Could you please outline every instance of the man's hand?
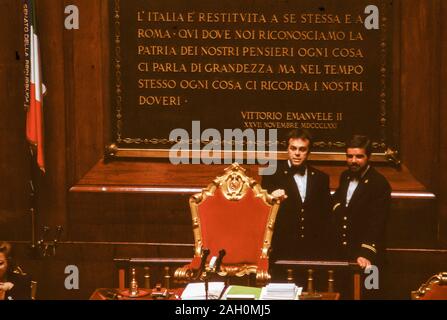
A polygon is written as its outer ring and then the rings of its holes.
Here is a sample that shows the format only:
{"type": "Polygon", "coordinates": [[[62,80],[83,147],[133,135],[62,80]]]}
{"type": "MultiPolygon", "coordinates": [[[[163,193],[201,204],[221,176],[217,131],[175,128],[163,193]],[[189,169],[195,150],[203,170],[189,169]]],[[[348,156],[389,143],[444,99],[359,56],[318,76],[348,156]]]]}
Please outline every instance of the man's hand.
{"type": "Polygon", "coordinates": [[[276,198],[279,198],[281,201],[287,198],[287,195],[286,195],[284,190],[282,189],[278,189],[274,191],[273,191],[271,195],[276,198]]]}
{"type": "Polygon", "coordinates": [[[363,269],[367,267],[371,266],[371,262],[367,259],[363,257],[358,257],[357,260],[358,265],[363,269]]]}

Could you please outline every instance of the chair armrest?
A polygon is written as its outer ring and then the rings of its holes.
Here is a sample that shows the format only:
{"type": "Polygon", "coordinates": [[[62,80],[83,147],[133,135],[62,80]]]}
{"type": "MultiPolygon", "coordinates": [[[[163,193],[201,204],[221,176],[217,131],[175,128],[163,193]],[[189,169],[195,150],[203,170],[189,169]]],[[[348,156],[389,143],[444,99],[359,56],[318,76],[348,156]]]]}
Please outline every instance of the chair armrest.
{"type": "Polygon", "coordinates": [[[175,272],[174,273],[174,280],[177,282],[181,283],[185,283],[190,282],[196,275],[197,277],[197,272],[199,272],[201,262],[201,258],[199,257],[194,257],[190,264],[177,268],[175,272]]]}
{"type": "Polygon", "coordinates": [[[269,272],[269,259],[267,258],[260,258],[259,264],[256,273],[256,284],[262,286],[266,285],[271,280],[271,276],[269,272]]]}

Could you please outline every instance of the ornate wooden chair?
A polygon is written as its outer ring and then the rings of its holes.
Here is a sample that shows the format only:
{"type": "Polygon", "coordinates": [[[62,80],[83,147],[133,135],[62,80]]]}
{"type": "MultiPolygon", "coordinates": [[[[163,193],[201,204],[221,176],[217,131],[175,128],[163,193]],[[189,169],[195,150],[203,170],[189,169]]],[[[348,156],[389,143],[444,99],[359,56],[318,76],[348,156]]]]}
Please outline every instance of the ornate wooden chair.
{"type": "Polygon", "coordinates": [[[256,283],[260,285],[270,280],[270,275],[268,271],[269,263],[269,255],[275,219],[280,205],[280,200],[271,196],[254,180],[246,175],[244,169],[236,163],[226,169],[224,175],[218,177],[200,193],[191,196],[189,202],[191,211],[193,232],[195,241],[195,250],[192,262],[176,270],[174,274],[174,279],[179,282],[189,282],[198,278],[201,272],[203,252],[205,248],[211,252],[205,262],[205,271],[209,266],[210,258],[217,255],[223,248],[226,252],[218,275],[226,277],[240,277],[256,274],[256,283]]]}
{"type": "Polygon", "coordinates": [[[412,300],[447,300],[447,272],[442,272],[432,276],[428,281],[421,285],[421,287],[416,291],[412,291],[411,296],[412,300]]]}

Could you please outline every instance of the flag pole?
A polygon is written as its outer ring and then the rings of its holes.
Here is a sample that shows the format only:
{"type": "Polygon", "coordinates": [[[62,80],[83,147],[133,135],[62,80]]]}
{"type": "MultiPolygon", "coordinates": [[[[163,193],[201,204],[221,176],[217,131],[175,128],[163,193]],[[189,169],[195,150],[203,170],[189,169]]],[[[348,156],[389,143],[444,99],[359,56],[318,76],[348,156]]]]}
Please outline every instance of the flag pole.
{"type": "MultiPolygon", "coordinates": [[[[33,16],[32,10],[33,10],[32,6],[29,0],[23,0],[22,6],[23,8],[23,25],[24,47],[24,55],[25,59],[24,66],[24,106],[25,116],[26,118],[29,111],[31,100],[31,49],[33,38],[32,40],[31,28],[33,16]]],[[[36,186],[38,186],[36,178],[36,162],[37,160],[34,153],[33,146],[29,144],[28,137],[26,137],[27,142],[29,145],[29,162],[30,166],[29,195],[29,204],[28,209],[30,216],[31,224],[30,229],[31,227],[30,251],[33,257],[39,257],[39,251],[37,239],[37,191],[36,186]]]]}
{"type": "MultiPolygon", "coordinates": [[[[29,196],[29,212],[31,219],[31,240],[30,247],[31,255],[37,258],[39,255],[39,251],[37,239],[37,191],[36,186],[38,186],[36,179],[36,172],[35,157],[33,149],[33,146],[29,145],[30,157],[30,172],[29,189],[30,187],[29,196]]],[[[39,171],[37,168],[37,172],[39,171]]]]}

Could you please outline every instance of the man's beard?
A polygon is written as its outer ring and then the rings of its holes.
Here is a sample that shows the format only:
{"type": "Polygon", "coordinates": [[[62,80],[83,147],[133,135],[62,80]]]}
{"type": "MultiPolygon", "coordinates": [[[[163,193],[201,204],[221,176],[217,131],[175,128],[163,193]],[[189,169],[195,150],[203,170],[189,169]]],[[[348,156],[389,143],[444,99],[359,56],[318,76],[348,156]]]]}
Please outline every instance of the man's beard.
{"type": "Polygon", "coordinates": [[[350,177],[353,178],[359,178],[361,175],[365,168],[363,168],[358,165],[350,165],[349,168],[350,177]]]}

